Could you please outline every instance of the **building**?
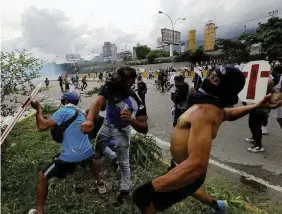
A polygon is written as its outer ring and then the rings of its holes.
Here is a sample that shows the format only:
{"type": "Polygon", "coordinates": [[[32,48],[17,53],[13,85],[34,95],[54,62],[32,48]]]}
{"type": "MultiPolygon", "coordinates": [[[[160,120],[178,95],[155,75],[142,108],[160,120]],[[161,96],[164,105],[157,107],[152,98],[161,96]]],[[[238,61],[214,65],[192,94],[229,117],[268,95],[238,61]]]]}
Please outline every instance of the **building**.
{"type": "Polygon", "coordinates": [[[116,61],[117,57],[117,49],[116,45],[109,42],[104,42],[104,46],[102,48],[103,54],[103,58],[106,58],[106,61],[116,61]]]}
{"type": "Polygon", "coordinates": [[[138,42],[135,48],[134,46],[133,48],[132,59],[133,60],[137,60],[136,49],[136,47],[137,47],[141,46],[140,45],[138,42]]]}
{"type": "Polygon", "coordinates": [[[196,49],[196,30],[190,30],[188,33],[188,50],[194,52],[196,49]]]}
{"type": "Polygon", "coordinates": [[[211,19],[205,26],[204,39],[204,49],[205,51],[209,51],[214,49],[215,39],[215,25],[212,21],[211,19]]]}
{"type": "Polygon", "coordinates": [[[99,62],[103,62],[103,54],[102,53],[99,55],[94,57],[94,61],[99,62]]]}
{"type": "Polygon", "coordinates": [[[127,50],[128,51],[123,51],[117,54],[117,59],[119,60],[123,60],[128,61],[132,60],[132,56],[133,56],[132,52],[131,52],[127,50]]]}

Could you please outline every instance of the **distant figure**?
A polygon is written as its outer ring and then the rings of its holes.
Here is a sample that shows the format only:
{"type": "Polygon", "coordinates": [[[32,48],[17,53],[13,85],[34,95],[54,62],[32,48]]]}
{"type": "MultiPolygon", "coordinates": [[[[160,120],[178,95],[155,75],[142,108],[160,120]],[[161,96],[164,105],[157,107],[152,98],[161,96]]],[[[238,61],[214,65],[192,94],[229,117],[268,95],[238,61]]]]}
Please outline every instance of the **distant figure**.
{"type": "Polygon", "coordinates": [[[58,79],[61,90],[62,93],[64,91],[63,86],[63,80],[62,76],[59,76],[58,79]]]}
{"type": "Polygon", "coordinates": [[[69,91],[69,82],[67,74],[65,74],[64,81],[65,87],[65,91],[69,91]]]}
{"type": "Polygon", "coordinates": [[[82,85],[81,89],[83,92],[84,88],[85,90],[88,85],[86,81],[86,77],[87,78],[85,75],[82,79],[82,85]]]}
{"type": "Polygon", "coordinates": [[[49,82],[48,78],[45,79],[45,83],[47,90],[49,87],[50,80],[49,82]]]}

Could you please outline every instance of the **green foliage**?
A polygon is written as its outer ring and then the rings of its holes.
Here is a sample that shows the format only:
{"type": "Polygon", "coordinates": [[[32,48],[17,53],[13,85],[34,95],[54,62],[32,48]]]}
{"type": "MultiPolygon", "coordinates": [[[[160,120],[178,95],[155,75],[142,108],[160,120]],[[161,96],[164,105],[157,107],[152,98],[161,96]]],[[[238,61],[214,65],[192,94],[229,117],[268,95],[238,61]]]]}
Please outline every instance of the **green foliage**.
{"type": "Polygon", "coordinates": [[[59,106],[54,104],[44,104],[42,107],[42,113],[45,114],[50,115],[57,111],[59,108],[59,106]]]}
{"type": "Polygon", "coordinates": [[[24,48],[23,50],[17,50],[10,52],[1,52],[1,112],[1,116],[5,116],[10,115],[14,113],[16,109],[16,104],[20,102],[18,100],[19,96],[27,96],[31,91],[32,87],[29,86],[31,85],[30,81],[35,78],[39,77],[39,71],[42,67],[43,61],[32,56],[32,54],[27,52],[24,48]]]}
{"type": "Polygon", "coordinates": [[[155,58],[159,57],[159,54],[157,52],[153,51],[149,52],[147,55],[148,63],[150,64],[154,63],[155,59],[155,58]]]}
{"type": "Polygon", "coordinates": [[[249,56],[249,51],[247,48],[247,44],[242,41],[245,41],[241,39],[244,37],[241,37],[241,38],[235,41],[233,41],[229,39],[224,39],[220,38],[216,40],[215,45],[215,46],[223,52],[222,59],[227,61],[230,62],[233,58],[234,60],[235,61],[248,61],[249,56]]]}
{"type": "Polygon", "coordinates": [[[259,23],[259,26],[257,30],[257,34],[258,40],[262,43],[262,47],[263,51],[268,56],[270,61],[276,60],[280,57],[282,57],[282,42],[281,44],[282,38],[282,18],[276,17],[272,17],[265,23],[259,23]]]}
{"type": "Polygon", "coordinates": [[[89,90],[85,92],[85,95],[90,96],[91,96],[98,93],[100,89],[101,88],[95,87],[91,90],[89,90]]]}
{"type": "Polygon", "coordinates": [[[137,59],[142,60],[140,59],[145,59],[147,55],[151,50],[150,48],[145,45],[143,45],[136,47],[136,50],[135,48],[137,59]]]}
{"type": "Polygon", "coordinates": [[[162,152],[161,148],[157,145],[157,143],[152,137],[144,135],[138,134],[134,134],[131,139],[130,152],[131,157],[130,158],[132,162],[133,165],[142,166],[140,167],[146,168],[149,166],[162,158],[162,152]]]}

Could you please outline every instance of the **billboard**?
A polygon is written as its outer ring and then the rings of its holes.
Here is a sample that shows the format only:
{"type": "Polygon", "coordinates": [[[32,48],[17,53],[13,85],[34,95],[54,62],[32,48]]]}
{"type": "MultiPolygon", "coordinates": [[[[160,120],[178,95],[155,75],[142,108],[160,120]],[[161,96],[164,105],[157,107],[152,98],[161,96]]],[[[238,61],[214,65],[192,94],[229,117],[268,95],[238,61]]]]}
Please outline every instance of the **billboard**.
{"type": "Polygon", "coordinates": [[[163,28],[165,29],[161,29],[162,41],[162,43],[172,44],[170,43],[176,44],[180,44],[180,32],[178,31],[174,31],[169,29],[163,28]]]}
{"type": "Polygon", "coordinates": [[[79,61],[81,57],[80,54],[66,54],[66,60],[69,61],[79,61]]]}
{"type": "Polygon", "coordinates": [[[193,51],[193,53],[196,49],[196,30],[190,30],[188,33],[188,49],[189,51],[193,51]]]}
{"type": "Polygon", "coordinates": [[[215,24],[211,22],[207,24],[206,24],[205,28],[204,37],[204,50],[207,51],[212,50],[214,49],[215,39],[215,24]]]}

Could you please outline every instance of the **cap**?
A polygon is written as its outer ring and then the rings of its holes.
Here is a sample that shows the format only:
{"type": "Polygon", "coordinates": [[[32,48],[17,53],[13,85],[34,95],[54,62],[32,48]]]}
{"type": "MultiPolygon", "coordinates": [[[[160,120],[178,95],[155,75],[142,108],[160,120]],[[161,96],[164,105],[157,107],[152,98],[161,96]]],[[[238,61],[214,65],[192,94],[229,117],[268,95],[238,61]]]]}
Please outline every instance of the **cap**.
{"type": "Polygon", "coordinates": [[[73,102],[77,102],[79,101],[79,97],[77,93],[73,92],[68,92],[64,93],[61,99],[63,99],[67,100],[71,103],[73,102]]]}

